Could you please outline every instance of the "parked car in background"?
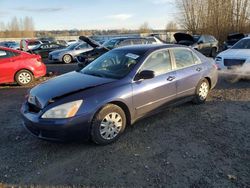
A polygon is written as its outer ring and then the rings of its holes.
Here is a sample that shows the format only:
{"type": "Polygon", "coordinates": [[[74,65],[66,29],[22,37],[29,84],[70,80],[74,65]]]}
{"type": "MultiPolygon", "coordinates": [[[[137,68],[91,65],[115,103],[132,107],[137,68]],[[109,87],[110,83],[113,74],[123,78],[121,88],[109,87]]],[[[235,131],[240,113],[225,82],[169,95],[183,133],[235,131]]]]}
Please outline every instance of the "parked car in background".
{"type": "Polygon", "coordinates": [[[42,43],[44,44],[40,44],[30,50],[27,51],[27,52],[35,54],[39,54],[42,58],[48,58],[50,52],[60,49],[62,49],[66,47],[55,43],[42,43]]]}
{"type": "Polygon", "coordinates": [[[227,41],[224,42],[223,46],[223,50],[226,50],[230,48],[236,43],[240,40],[245,37],[245,34],[241,33],[236,33],[232,34],[229,34],[227,37],[227,41]]]}
{"type": "Polygon", "coordinates": [[[129,46],[115,49],[108,52],[98,58],[79,72],[74,71],[47,81],[31,89],[26,100],[21,109],[22,116],[26,127],[30,132],[40,138],[58,140],[64,140],[70,137],[76,139],[91,138],[96,144],[108,144],[117,140],[128,125],[132,124],[137,120],[161,110],[169,104],[184,99],[184,101],[192,101],[199,104],[205,102],[210,90],[216,85],[217,79],[217,70],[215,65],[207,58],[195,50],[187,47],[182,47],[174,45],[141,45],[139,46],[129,46]]]}
{"type": "Polygon", "coordinates": [[[79,39],[87,43],[94,48],[93,49],[93,50],[82,53],[78,56],[77,55],[78,67],[81,68],[82,68],[94,60],[98,57],[111,50],[115,48],[126,46],[135,45],[154,44],[163,44],[163,42],[158,39],[154,37],[119,37],[111,39],[101,45],[99,44],[95,41],[87,37],[83,36],[82,35],[79,39]]]}
{"type": "Polygon", "coordinates": [[[17,42],[13,41],[3,41],[5,42],[0,42],[0,46],[14,49],[18,50],[20,47],[20,46],[17,42]]]}
{"type": "Polygon", "coordinates": [[[194,36],[184,33],[176,33],[175,32],[174,37],[178,45],[179,44],[189,46],[200,52],[205,55],[211,57],[215,57],[219,49],[219,42],[213,36],[209,35],[192,35],[194,36]]]}
{"type": "Polygon", "coordinates": [[[9,83],[16,82],[20,85],[25,85],[29,84],[36,78],[44,76],[46,73],[46,67],[42,62],[41,58],[39,55],[31,54],[17,50],[12,49],[3,47],[0,47],[0,83],[9,83]]]}
{"type": "Polygon", "coordinates": [[[75,57],[82,53],[87,51],[92,50],[92,47],[86,43],[84,42],[77,42],[63,49],[57,50],[54,51],[49,53],[49,58],[50,62],[62,62],[67,64],[72,62],[75,61],[75,57]]]}
{"type": "Polygon", "coordinates": [[[225,74],[225,78],[231,82],[235,82],[242,78],[250,78],[250,37],[248,37],[242,39],[235,44],[229,49],[218,54],[216,58],[215,57],[215,61],[220,71],[225,74]]]}
{"type": "Polygon", "coordinates": [[[39,40],[33,39],[22,39],[20,42],[20,50],[25,51],[31,50],[32,49],[38,45],[43,43],[39,40]]]}

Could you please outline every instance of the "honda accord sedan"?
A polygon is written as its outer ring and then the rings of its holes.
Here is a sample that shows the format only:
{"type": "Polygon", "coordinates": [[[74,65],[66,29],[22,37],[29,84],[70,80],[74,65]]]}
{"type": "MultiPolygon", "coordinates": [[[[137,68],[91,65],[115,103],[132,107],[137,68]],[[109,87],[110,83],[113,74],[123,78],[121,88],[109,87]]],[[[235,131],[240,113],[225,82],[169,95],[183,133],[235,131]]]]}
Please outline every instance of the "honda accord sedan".
{"type": "Polygon", "coordinates": [[[41,84],[30,90],[26,100],[22,106],[21,111],[25,127],[33,134],[40,138],[54,140],[64,140],[68,138],[91,138],[96,144],[108,144],[117,140],[124,131],[126,126],[133,124],[136,120],[159,111],[170,104],[183,99],[192,101],[197,104],[205,102],[210,90],[216,85],[217,79],[217,70],[215,64],[198,52],[188,47],[184,47],[176,45],[142,45],[118,48],[110,51],[99,57],[90,64],[81,70],[68,73],[52,79],[41,84]]]}

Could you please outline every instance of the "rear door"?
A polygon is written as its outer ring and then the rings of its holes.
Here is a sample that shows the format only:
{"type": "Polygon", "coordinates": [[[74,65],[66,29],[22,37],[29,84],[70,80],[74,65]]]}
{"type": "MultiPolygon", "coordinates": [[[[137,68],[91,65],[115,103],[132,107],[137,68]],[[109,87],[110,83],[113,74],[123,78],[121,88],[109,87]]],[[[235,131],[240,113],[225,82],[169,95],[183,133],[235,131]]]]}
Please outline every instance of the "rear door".
{"type": "Polygon", "coordinates": [[[177,87],[177,97],[184,97],[192,95],[195,93],[196,87],[202,76],[202,70],[205,69],[204,65],[203,65],[198,57],[190,50],[186,48],[174,48],[170,50],[174,60],[174,66],[176,71],[177,87]]]}
{"type": "Polygon", "coordinates": [[[13,81],[14,79],[14,75],[17,69],[18,65],[18,63],[16,62],[18,58],[17,59],[18,54],[15,54],[15,53],[11,51],[5,50],[0,49],[0,83],[14,82],[13,81]]]}
{"type": "Polygon", "coordinates": [[[161,107],[169,101],[175,98],[176,94],[176,79],[175,81],[176,74],[174,70],[173,72],[173,67],[171,61],[170,55],[168,50],[165,49],[154,52],[150,55],[148,57],[145,61],[141,67],[139,71],[140,72],[144,70],[150,70],[155,72],[155,77],[151,79],[134,81],[132,84],[133,92],[133,102],[136,113],[135,116],[138,117],[151,112],[155,110],[160,107],[161,107]]]}

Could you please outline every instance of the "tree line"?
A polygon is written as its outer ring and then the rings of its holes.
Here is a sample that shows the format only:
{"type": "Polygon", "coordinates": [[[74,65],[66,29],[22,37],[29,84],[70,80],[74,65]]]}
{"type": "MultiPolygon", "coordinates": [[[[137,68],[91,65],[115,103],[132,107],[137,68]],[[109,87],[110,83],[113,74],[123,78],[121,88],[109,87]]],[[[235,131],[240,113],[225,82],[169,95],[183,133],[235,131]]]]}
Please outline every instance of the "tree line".
{"type": "Polygon", "coordinates": [[[26,17],[18,19],[17,17],[13,17],[9,23],[0,22],[0,37],[20,38],[21,37],[34,37],[35,31],[35,25],[33,19],[30,17],[26,16],[26,17]]]}
{"type": "Polygon", "coordinates": [[[185,29],[193,34],[209,34],[213,35],[220,41],[225,40],[227,35],[231,33],[237,32],[246,33],[250,33],[250,0],[176,0],[177,6],[179,10],[180,14],[180,19],[178,20],[185,29]]]}

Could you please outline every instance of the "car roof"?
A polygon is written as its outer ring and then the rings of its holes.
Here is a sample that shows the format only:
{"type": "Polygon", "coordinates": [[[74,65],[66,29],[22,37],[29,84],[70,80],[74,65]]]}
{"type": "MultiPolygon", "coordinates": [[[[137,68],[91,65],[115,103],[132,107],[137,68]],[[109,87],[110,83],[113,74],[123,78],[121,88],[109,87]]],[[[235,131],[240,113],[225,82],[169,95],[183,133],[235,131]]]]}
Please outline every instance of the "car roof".
{"type": "Polygon", "coordinates": [[[172,48],[176,48],[178,47],[185,48],[189,49],[189,47],[181,45],[171,44],[146,44],[144,45],[136,45],[121,47],[114,49],[112,50],[119,51],[129,51],[134,52],[140,54],[144,54],[148,52],[152,52],[156,50],[172,48]]]}

